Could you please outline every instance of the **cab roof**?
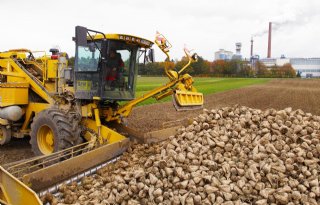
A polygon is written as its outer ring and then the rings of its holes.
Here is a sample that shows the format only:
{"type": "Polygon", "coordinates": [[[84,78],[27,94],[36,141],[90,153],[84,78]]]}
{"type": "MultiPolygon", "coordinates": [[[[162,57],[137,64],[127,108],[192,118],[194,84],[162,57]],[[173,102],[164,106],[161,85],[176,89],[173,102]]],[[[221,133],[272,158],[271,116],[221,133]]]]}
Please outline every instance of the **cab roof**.
{"type": "MultiPolygon", "coordinates": [[[[115,40],[124,41],[129,43],[136,44],[144,48],[150,48],[154,44],[152,41],[139,37],[131,35],[123,34],[105,34],[106,39],[115,40]]],[[[101,34],[95,34],[97,35],[93,35],[94,40],[97,40],[102,39],[105,37],[101,34]]],[[[91,37],[87,37],[88,41],[90,38],[91,37]]]]}

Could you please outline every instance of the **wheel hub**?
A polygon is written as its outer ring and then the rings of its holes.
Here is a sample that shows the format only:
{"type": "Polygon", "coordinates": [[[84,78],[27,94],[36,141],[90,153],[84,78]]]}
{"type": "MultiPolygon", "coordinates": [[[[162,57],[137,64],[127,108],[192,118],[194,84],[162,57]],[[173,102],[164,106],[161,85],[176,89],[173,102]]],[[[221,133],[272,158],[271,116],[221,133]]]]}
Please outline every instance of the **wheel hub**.
{"type": "Polygon", "coordinates": [[[0,131],[0,140],[1,142],[4,138],[4,134],[1,128],[0,131]]]}
{"type": "Polygon", "coordinates": [[[40,151],[44,154],[49,154],[53,153],[54,149],[54,134],[52,130],[49,126],[45,125],[44,125],[38,130],[37,139],[38,144],[40,151]]]}

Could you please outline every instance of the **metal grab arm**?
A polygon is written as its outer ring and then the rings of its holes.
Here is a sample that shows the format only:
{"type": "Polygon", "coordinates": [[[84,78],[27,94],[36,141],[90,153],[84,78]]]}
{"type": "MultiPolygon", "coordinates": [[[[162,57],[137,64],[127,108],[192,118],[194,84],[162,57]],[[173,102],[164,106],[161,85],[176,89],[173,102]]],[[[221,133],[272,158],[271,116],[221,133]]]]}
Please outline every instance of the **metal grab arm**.
{"type": "Polygon", "coordinates": [[[129,102],[124,105],[118,110],[114,114],[113,116],[109,114],[107,119],[105,120],[110,121],[119,119],[119,115],[122,117],[127,117],[131,112],[133,107],[139,103],[148,99],[152,97],[154,97],[167,91],[172,88],[179,82],[183,80],[183,78],[179,78],[179,79],[174,80],[160,87],[156,88],[149,92],[129,102]]]}
{"type": "Polygon", "coordinates": [[[168,65],[170,61],[170,59],[169,50],[172,46],[166,38],[161,34],[157,32],[156,38],[155,41],[156,44],[167,57],[165,60],[165,72],[169,79],[172,81],[178,78],[178,75],[174,73],[172,73],[176,71],[169,70],[169,66],[168,65]]]}
{"type": "Polygon", "coordinates": [[[165,61],[165,72],[171,81],[178,79],[179,75],[180,74],[188,67],[189,67],[192,62],[196,62],[197,60],[197,54],[191,55],[189,50],[186,48],[184,48],[184,51],[185,55],[188,59],[188,63],[181,68],[178,72],[171,70],[170,70],[168,65],[170,61],[169,50],[172,46],[166,38],[161,34],[157,32],[156,38],[155,41],[156,44],[167,57],[165,61]]]}
{"type": "Polygon", "coordinates": [[[185,47],[184,50],[185,54],[188,59],[188,63],[181,69],[178,71],[178,74],[182,73],[192,62],[196,62],[197,60],[198,59],[193,59],[191,55],[187,49],[185,47]]]}

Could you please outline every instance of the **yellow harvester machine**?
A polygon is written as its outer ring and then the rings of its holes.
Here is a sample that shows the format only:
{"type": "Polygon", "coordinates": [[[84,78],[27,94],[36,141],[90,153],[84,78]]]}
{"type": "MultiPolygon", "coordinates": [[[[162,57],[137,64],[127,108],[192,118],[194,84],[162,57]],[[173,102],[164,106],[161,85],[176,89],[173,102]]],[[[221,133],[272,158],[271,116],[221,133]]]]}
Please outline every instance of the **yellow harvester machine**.
{"type": "MultiPolygon", "coordinates": [[[[67,53],[60,53],[54,49],[50,50],[53,54],[36,58],[34,53],[26,49],[18,49],[0,53],[0,145],[8,143],[12,137],[20,138],[29,135],[32,149],[37,157],[31,159],[0,166],[0,204],[41,204],[38,195],[46,191],[51,191],[57,188],[57,184],[77,176],[93,171],[107,161],[115,158],[125,151],[131,140],[123,135],[123,132],[140,140],[153,141],[145,138],[152,135],[141,134],[123,125],[123,119],[129,115],[135,105],[147,99],[152,97],[158,100],[168,96],[172,95],[175,107],[179,110],[200,108],[203,103],[203,95],[197,92],[193,85],[193,80],[190,75],[182,73],[192,61],[196,61],[196,54],[192,55],[185,49],[186,56],[189,60],[188,64],[178,72],[165,67],[165,72],[169,79],[168,83],[147,93],[135,99],[135,90],[138,71],[139,61],[153,61],[154,56],[151,41],[130,35],[116,34],[106,34],[83,27],[77,26],[74,40],[76,45],[75,61],[74,70],[68,68],[67,53]],[[121,68],[111,69],[118,62],[121,68]],[[109,78],[110,72],[115,72],[113,78],[109,78]]],[[[167,56],[166,62],[170,62],[169,51],[171,45],[163,35],[157,34],[155,42],[158,46],[167,56]]],[[[166,134],[161,132],[154,134],[161,137],[166,134]]]]}

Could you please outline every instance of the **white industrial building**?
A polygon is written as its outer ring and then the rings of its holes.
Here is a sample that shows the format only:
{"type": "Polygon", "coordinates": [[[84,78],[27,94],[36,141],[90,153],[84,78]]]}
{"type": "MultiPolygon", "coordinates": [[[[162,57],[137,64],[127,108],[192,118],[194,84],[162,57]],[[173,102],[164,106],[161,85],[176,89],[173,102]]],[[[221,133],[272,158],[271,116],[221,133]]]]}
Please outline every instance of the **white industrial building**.
{"type": "Polygon", "coordinates": [[[300,72],[302,77],[315,77],[319,78],[320,76],[320,58],[292,58],[290,61],[291,64],[294,69],[298,72],[298,71],[300,72]]]}
{"type": "Polygon", "coordinates": [[[215,60],[230,60],[235,59],[240,60],[242,59],[241,50],[242,44],[241,42],[237,42],[236,44],[235,42],[236,49],[236,53],[234,54],[233,52],[222,49],[219,49],[219,51],[216,51],[215,54],[215,60]]]}
{"type": "Polygon", "coordinates": [[[260,61],[264,63],[267,67],[271,67],[275,65],[278,66],[282,66],[287,63],[290,63],[297,73],[299,72],[302,78],[311,77],[315,77],[319,78],[320,76],[320,58],[287,58],[281,57],[283,58],[270,58],[260,59],[260,61]]]}
{"type": "Polygon", "coordinates": [[[215,52],[215,60],[231,60],[233,56],[233,52],[222,49],[219,49],[221,50],[215,52]]]}

